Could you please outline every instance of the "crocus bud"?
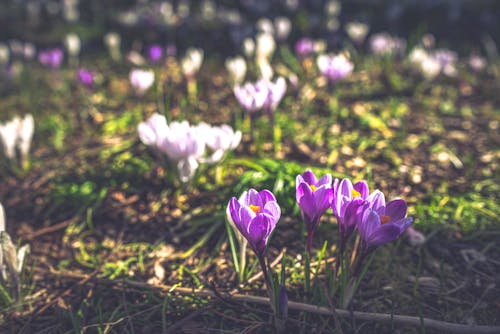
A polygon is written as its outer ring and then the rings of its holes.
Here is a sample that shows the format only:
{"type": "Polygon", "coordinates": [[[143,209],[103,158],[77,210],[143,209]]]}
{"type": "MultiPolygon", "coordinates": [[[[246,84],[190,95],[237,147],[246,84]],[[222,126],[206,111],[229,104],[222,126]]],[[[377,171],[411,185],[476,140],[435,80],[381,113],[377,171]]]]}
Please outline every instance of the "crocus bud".
{"type": "Polygon", "coordinates": [[[247,67],[246,62],[244,58],[240,56],[238,56],[234,58],[228,58],[225,63],[226,68],[231,78],[232,82],[233,85],[237,85],[241,84],[245,77],[246,71],[247,71],[247,67]]]}
{"type": "Polygon", "coordinates": [[[64,43],[68,53],[71,57],[75,57],[75,58],[79,56],[81,48],[81,42],[79,36],[74,33],[70,33],[65,36],[65,38],[64,43]]]}
{"type": "Polygon", "coordinates": [[[281,41],[282,41],[286,40],[290,33],[292,28],[291,20],[284,16],[280,16],[275,18],[274,22],[275,28],[275,32],[276,38],[281,41]]]}
{"type": "Polygon", "coordinates": [[[247,58],[251,58],[255,51],[255,42],[250,38],[248,37],[243,40],[243,47],[242,45],[243,52],[247,58]]]}
{"type": "Polygon", "coordinates": [[[121,42],[121,38],[119,34],[114,32],[108,32],[104,37],[104,42],[112,59],[116,61],[120,60],[121,56],[120,46],[121,42]]]}
{"type": "Polygon", "coordinates": [[[273,24],[271,20],[267,18],[262,18],[258,20],[256,24],[256,27],[259,32],[266,33],[271,35],[274,34],[274,28],[273,24]]]}

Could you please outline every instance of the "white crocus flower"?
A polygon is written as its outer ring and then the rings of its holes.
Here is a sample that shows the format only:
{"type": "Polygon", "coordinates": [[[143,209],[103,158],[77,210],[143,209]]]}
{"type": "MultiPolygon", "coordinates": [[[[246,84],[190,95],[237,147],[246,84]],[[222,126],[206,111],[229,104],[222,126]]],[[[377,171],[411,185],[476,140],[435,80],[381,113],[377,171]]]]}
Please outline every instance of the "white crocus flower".
{"type": "Polygon", "coordinates": [[[205,143],[204,138],[198,134],[195,128],[191,127],[187,121],[182,122],[172,122],[169,127],[169,132],[167,136],[163,141],[159,149],[166,154],[171,161],[176,162],[181,182],[187,182],[192,179],[199,165],[198,161],[203,155],[205,151],[205,143]]]}
{"type": "Polygon", "coordinates": [[[355,43],[360,44],[365,40],[367,34],[369,29],[368,25],[361,22],[354,21],[346,24],[346,31],[348,35],[355,43]]]}
{"type": "Polygon", "coordinates": [[[247,68],[246,62],[244,58],[240,56],[239,56],[232,58],[228,58],[225,62],[225,66],[232,80],[232,84],[234,85],[238,85],[242,83],[244,79],[246,74],[247,68]]]}
{"type": "Polygon", "coordinates": [[[22,161],[26,161],[28,157],[34,132],[34,119],[31,114],[27,114],[24,118],[19,124],[18,133],[18,146],[22,161]]]}
{"type": "Polygon", "coordinates": [[[15,117],[15,118],[8,122],[0,125],[0,136],[2,143],[5,156],[9,159],[14,160],[16,157],[16,145],[18,141],[18,133],[19,125],[21,121],[19,117],[15,117]]]}
{"type": "Polygon", "coordinates": [[[189,77],[193,77],[199,70],[202,64],[204,56],[204,50],[197,48],[188,48],[185,57],[181,61],[181,67],[183,72],[185,76],[189,77]]]}
{"type": "Polygon", "coordinates": [[[272,35],[268,33],[259,33],[256,38],[256,55],[257,61],[261,60],[265,60],[269,61],[272,57],[276,47],[276,44],[274,39],[272,35]]]}
{"type": "Polygon", "coordinates": [[[421,63],[420,65],[420,69],[423,76],[427,79],[432,79],[438,75],[440,73],[441,69],[441,65],[438,60],[433,57],[426,57],[421,63]]]}
{"type": "Polygon", "coordinates": [[[81,41],[77,34],[73,33],[69,33],[65,36],[64,43],[66,48],[70,56],[76,58],[79,56],[81,49],[81,41]]]}
{"type": "Polygon", "coordinates": [[[137,94],[141,95],[145,93],[153,84],[155,79],[154,72],[151,70],[132,69],[129,75],[129,78],[131,85],[137,94]]]}
{"type": "Polygon", "coordinates": [[[234,131],[232,127],[226,124],[222,124],[224,125],[210,127],[210,125],[208,130],[204,124],[205,130],[204,130],[206,146],[210,148],[213,152],[211,156],[204,161],[210,163],[214,163],[220,161],[223,157],[226,152],[230,150],[234,150],[241,142],[242,135],[241,131],[234,131]]]}
{"type": "Polygon", "coordinates": [[[145,122],[141,122],[138,126],[138,132],[140,140],[147,146],[159,146],[163,141],[168,134],[169,128],[165,116],[155,113],[145,122]]]}

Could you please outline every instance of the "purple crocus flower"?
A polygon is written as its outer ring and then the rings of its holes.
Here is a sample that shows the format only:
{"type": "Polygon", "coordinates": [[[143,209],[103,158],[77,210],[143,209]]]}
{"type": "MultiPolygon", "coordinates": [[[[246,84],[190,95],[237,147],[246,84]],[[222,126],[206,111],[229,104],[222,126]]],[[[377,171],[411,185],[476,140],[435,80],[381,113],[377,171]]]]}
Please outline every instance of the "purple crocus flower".
{"type": "Polygon", "coordinates": [[[344,179],[341,181],[335,178],[333,186],[333,193],[332,210],[337,219],[340,237],[340,252],[343,252],[347,240],[354,231],[358,222],[361,217],[363,203],[369,196],[369,189],[367,183],[363,181],[358,182],[353,185],[349,179],[344,179]]]}
{"type": "Polygon", "coordinates": [[[95,77],[95,73],[91,71],[84,68],[80,68],[77,73],[77,77],[80,82],[85,86],[89,88],[92,88],[94,84],[95,77]]]}
{"type": "Polygon", "coordinates": [[[157,44],[156,44],[149,46],[148,53],[149,58],[152,62],[156,62],[160,61],[163,55],[163,51],[161,46],[157,44]]]}
{"type": "Polygon", "coordinates": [[[309,38],[301,38],[296,42],[295,46],[295,50],[296,54],[300,57],[306,57],[314,53],[314,44],[315,44],[313,40],[309,38]]]}
{"type": "Polygon", "coordinates": [[[39,60],[42,65],[50,67],[54,69],[58,69],[60,67],[63,60],[64,55],[63,51],[59,48],[55,48],[53,49],[45,50],[40,52],[38,58],[39,60]]]}
{"type": "Polygon", "coordinates": [[[320,55],[317,59],[317,65],[321,73],[331,82],[335,82],[340,80],[350,75],[354,67],[353,63],[348,60],[347,57],[342,54],[336,55],[330,54],[328,55],[320,55]]]}
{"type": "Polygon", "coordinates": [[[308,170],[306,172],[296,177],[296,199],[301,211],[302,219],[306,226],[308,235],[307,244],[307,250],[309,254],[311,253],[313,236],[321,217],[331,204],[333,198],[332,177],[329,173],[323,176],[318,180],[312,171],[308,170]]]}
{"type": "Polygon", "coordinates": [[[362,256],[364,256],[379,246],[398,239],[402,234],[412,223],[413,219],[410,217],[406,217],[407,209],[407,205],[405,201],[401,199],[396,199],[386,204],[384,195],[381,193],[377,197],[377,201],[365,204],[366,207],[360,220],[357,225],[358,230],[360,234],[362,251],[362,256]]]}
{"type": "Polygon", "coordinates": [[[229,209],[231,217],[237,229],[248,241],[250,246],[256,254],[260,262],[264,261],[264,254],[268,244],[270,236],[274,230],[281,214],[281,210],[274,195],[269,190],[263,190],[259,192],[254,189],[249,189],[239,202],[236,197],[231,198],[229,205],[229,209]]]}

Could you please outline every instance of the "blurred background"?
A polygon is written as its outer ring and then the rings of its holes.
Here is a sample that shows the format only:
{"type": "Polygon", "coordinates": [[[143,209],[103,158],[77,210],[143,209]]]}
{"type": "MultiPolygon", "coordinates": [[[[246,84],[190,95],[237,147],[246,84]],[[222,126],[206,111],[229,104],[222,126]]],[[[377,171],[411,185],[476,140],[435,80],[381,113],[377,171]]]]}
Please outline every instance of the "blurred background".
{"type": "Polygon", "coordinates": [[[359,0],[352,1],[324,0],[241,0],[237,1],[223,0],[160,0],[1,0],[0,5],[0,42],[19,40],[30,42],[41,48],[58,46],[69,31],[81,36],[84,52],[94,52],[103,48],[103,35],[110,31],[119,32],[123,38],[122,45],[126,48],[138,43],[171,43],[181,50],[194,45],[210,53],[238,54],[245,37],[254,36],[257,21],[264,17],[272,20],[282,16],[288,17],[292,22],[292,30],[287,42],[292,44],[301,37],[324,38],[329,48],[341,47],[345,39],[345,24],[352,21],[367,23],[371,32],[385,31],[406,39],[409,50],[425,33],[432,33],[442,46],[466,53],[473,51],[484,53],[496,53],[494,46],[499,43],[500,35],[500,2],[492,0],[359,0]]]}

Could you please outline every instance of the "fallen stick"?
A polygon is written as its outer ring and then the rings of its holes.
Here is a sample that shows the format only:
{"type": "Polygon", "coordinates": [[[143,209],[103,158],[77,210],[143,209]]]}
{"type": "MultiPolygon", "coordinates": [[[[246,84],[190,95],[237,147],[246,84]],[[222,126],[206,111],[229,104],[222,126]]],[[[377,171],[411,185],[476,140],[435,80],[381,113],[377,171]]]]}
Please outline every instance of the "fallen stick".
{"type": "MultiPolygon", "coordinates": [[[[337,309],[331,310],[330,308],[297,302],[289,301],[288,306],[289,310],[294,310],[324,315],[334,316],[335,315],[348,318],[354,318],[358,320],[385,322],[419,327],[421,326],[443,332],[459,334],[488,334],[495,333],[500,334],[500,326],[472,325],[466,325],[447,322],[428,318],[380,313],[374,313],[337,309]]],[[[169,293],[177,292],[183,294],[192,294],[205,297],[217,297],[217,295],[221,295],[228,300],[246,302],[258,304],[269,305],[269,298],[263,297],[240,294],[224,294],[205,289],[196,289],[179,287],[167,285],[151,285],[146,283],[123,279],[111,280],[92,276],[90,280],[109,285],[117,285],[122,284],[134,287],[160,290],[169,293]]],[[[50,272],[64,278],[78,279],[80,280],[89,276],[79,274],[50,272]]]]}

